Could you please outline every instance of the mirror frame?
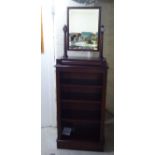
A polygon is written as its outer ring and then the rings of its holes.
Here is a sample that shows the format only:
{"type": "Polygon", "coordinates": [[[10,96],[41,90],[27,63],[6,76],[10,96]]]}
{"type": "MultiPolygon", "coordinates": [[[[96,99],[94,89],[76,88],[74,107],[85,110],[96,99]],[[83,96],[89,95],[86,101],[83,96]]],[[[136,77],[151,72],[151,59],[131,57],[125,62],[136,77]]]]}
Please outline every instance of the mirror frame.
{"type": "Polygon", "coordinates": [[[67,10],[67,25],[68,29],[67,34],[67,50],[70,51],[86,51],[95,52],[99,52],[100,50],[100,33],[101,19],[101,7],[68,7],[67,10]],[[96,9],[99,10],[98,25],[98,43],[97,50],[89,49],[71,49],[69,46],[69,12],[70,10],[74,10],[75,9],[80,9],[78,10],[85,9],[94,9],[92,10],[96,9]]]}

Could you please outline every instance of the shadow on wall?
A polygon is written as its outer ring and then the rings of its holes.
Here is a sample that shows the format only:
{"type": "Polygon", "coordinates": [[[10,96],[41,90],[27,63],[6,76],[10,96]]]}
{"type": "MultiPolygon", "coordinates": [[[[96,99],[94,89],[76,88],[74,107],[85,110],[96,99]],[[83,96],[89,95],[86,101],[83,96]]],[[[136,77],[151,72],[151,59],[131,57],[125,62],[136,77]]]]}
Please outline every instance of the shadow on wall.
{"type": "Polygon", "coordinates": [[[114,0],[98,0],[95,6],[101,6],[102,8],[101,22],[105,27],[104,37],[104,41],[103,43],[104,45],[103,54],[106,59],[107,60],[109,69],[108,70],[107,88],[107,92],[106,105],[107,109],[111,112],[114,113],[114,0]]]}

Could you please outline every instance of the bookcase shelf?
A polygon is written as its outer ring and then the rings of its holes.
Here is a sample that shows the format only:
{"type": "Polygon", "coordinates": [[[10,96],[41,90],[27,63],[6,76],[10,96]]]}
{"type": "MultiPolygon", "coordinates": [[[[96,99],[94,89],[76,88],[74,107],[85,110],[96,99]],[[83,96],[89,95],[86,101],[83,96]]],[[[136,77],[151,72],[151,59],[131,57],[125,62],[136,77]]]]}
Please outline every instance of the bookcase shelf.
{"type": "Polygon", "coordinates": [[[102,88],[102,86],[100,85],[87,85],[81,84],[83,85],[77,84],[62,84],[62,88],[65,89],[83,89],[81,90],[85,89],[83,90],[88,89],[94,89],[92,88],[96,89],[94,88],[98,89],[96,88],[102,88]]]}
{"type": "Polygon", "coordinates": [[[85,123],[86,124],[90,123],[95,124],[99,124],[100,122],[100,121],[96,119],[97,120],[92,119],[94,120],[86,119],[71,119],[67,118],[69,119],[62,118],[63,123],[64,122],[73,123],[80,124],[85,123]]]}
{"type": "Polygon", "coordinates": [[[88,111],[97,110],[99,111],[101,104],[100,102],[92,101],[87,101],[73,100],[69,101],[71,100],[66,100],[61,102],[62,108],[64,110],[73,110],[71,111],[77,110],[81,110],[88,111]]]}
{"type": "Polygon", "coordinates": [[[74,65],[74,60],[70,60],[64,61],[64,59],[58,59],[56,67],[57,91],[57,113],[58,135],[57,144],[58,148],[84,149],[89,150],[103,150],[104,142],[104,115],[105,111],[106,81],[106,77],[107,65],[104,61],[97,66],[91,65],[91,59],[89,62],[89,66],[84,65],[84,66],[78,64],[83,64],[83,60],[76,60],[76,63],[74,65]],[[90,69],[86,70],[86,67],[90,69]],[[62,63],[63,60],[63,65],[62,63]],[[80,148],[79,146],[80,143],[80,148]]]}

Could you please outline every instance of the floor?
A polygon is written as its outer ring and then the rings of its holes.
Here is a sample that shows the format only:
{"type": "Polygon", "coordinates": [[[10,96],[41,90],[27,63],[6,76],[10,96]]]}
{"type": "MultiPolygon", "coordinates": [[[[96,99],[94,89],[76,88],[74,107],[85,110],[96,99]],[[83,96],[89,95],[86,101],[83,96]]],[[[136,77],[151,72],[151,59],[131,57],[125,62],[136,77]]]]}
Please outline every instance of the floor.
{"type": "Polygon", "coordinates": [[[105,132],[105,152],[101,152],[85,151],[70,150],[64,149],[57,149],[56,145],[57,129],[52,127],[48,127],[42,128],[41,133],[42,142],[41,147],[41,155],[114,155],[114,123],[113,118],[109,118],[112,116],[108,115],[110,116],[107,116],[107,120],[105,122],[105,127],[106,125],[105,132]]]}

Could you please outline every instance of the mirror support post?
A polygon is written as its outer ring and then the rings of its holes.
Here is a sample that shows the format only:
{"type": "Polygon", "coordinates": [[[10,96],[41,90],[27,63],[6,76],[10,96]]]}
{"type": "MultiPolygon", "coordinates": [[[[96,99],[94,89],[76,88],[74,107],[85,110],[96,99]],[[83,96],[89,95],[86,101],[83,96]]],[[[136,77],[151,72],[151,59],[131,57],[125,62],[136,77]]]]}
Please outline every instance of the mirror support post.
{"type": "Polygon", "coordinates": [[[103,59],[103,46],[104,32],[104,25],[101,25],[100,30],[100,59],[103,59]]]}
{"type": "Polygon", "coordinates": [[[64,54],[63,58],[68,58],[67,51],[67,33],[68,29],[66,25],[63,27],[64,35],[64,54]]]}

